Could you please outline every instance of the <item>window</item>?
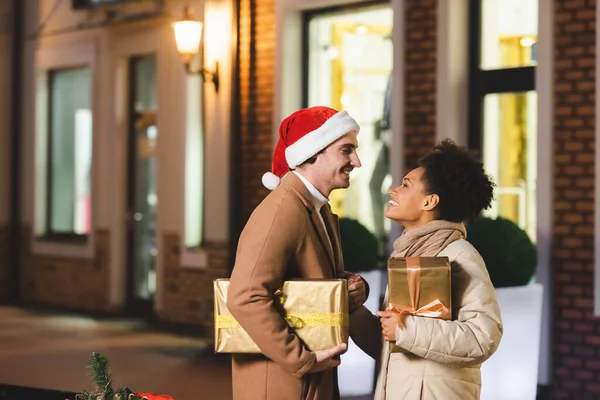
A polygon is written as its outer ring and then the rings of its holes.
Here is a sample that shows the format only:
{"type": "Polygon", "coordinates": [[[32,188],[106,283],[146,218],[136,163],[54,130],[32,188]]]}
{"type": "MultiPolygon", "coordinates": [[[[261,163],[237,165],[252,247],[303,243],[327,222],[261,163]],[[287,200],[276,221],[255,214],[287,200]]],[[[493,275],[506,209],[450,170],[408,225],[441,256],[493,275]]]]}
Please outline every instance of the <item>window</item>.
{"type": "Polygon", "coordinates": [[[538,0],[470,0],[470,45],[469,146],[482,156],[485,168],[496,184],[495,197],[492,207],[485,215],[492,217],[500,216],[514,221],[535,240],[536,226],[537,135],[537,95],[535,91],[535,78],[538,0]]]}
{"type": "Polygon", "coordinates": [[[90,72],[89,68],[51,70],[48,75],[49,91],[48,160],[47,165],[48,182],[47,189],[46,235],[88,235],[91,230],[91,170],[92,148],[92,114],[90,102],[91,95],[90,72]]]}
{"type": "Polygon", "coordinates": [[[391,36],[393,21],[393,13],[389,4],[382,4],[326,10],[317,10],[305,14],[305,46],[306,52],[304,70],[305,77],[304,102],[306,106],[326,105],[338,110],[347,110],[357,121],[362,130],[358,137],[362,167],[352,172],[350,189],[331,193],[330,200],[333,211],[341,217],[356,219],[374,234],[380,242],[382,251],[386,243],[391,224],[383,215],[387,202],[387,193],[391,183],[391,175],[389,171],[389,148],[391,137],[389,104],[391,96],[391,76],[393,65],[393,54],[391,36]]]}
{"type": "Polygon", "coordinates": [[[199,248],[203,244],[204,204],[203,170],[204,166],[204,146],[202,112],[198,111],[203,109],[203,83],[199,76],[189,76],[187,88],[186,124],[185,167],[185,247],[190,248],[199,248]]]}

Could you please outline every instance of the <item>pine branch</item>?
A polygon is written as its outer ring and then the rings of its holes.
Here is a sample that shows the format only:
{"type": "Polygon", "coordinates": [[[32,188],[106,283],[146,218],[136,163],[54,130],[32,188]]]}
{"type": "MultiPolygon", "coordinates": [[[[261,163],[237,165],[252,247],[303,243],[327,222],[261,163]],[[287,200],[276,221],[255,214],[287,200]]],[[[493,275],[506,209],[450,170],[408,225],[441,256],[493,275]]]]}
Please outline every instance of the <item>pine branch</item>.
{"type": "Polygon", "coordinates": [[[111,398],[114,392],[111,383],[111,378],[109,368],[109,364],[107,358],[103,357],[99,353],[93,352],[90,360],[89,365],[92,371],[94,382],[98,391],[105,395],[105,398],[111,398]]]}

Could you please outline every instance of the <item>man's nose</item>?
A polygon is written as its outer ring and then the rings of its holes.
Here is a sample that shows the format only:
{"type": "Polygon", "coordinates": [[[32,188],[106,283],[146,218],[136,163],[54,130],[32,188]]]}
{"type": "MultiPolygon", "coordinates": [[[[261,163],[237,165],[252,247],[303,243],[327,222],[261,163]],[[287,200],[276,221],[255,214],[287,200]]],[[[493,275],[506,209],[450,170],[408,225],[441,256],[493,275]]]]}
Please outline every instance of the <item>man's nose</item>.
{"type": "Polygon", "coordinates": [[[351,159],[351,163],[354,168],[359,168],[363,165],[362,164],[357,154],[355,153],[354,153],[351,159]]]}

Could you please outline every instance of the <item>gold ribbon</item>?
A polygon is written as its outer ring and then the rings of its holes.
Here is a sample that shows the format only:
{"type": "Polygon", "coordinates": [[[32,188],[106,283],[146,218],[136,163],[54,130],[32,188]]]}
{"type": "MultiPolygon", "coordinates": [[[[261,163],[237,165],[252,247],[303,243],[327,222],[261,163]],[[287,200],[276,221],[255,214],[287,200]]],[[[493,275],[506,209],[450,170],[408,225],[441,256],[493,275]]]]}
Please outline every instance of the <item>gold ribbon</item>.
{"type": "Polygon", "coordinates": [[[420,261],[419,257],[406,257],[407,271],[407,280],[411,306],[402,305],[396,306],[390,303],[386,309],[397,313],[397,320],[400,330],[405,328],[404,322],[407,315],[414,315],[438,318],[447,319],[450,315],[450,311],[447,306],[437,299],[419,308],[416,308],[420,297],[420,261]]]}
{"type": "MultiPolygon", "coordinates": [[[[290,326],[296,329],[300,329],[306,327],[349,327],[349,314],[339,313],[294,313],[285,315],[284,319],[287,321],[290,326]]],[[[215,315],[215,328],[220,329],[233,329],[240,328],[240,325],[231,314],[227,315],[215,315]]],[[[285,298],[281,289],[275,291],[274,296],[281,305],[285,303],[285,298]]]]}
{"type": "MultiPolygon", "coordinates": [[[[300,329],[306,327],[347,327],[349,318],[348,314],[340,313],[295,313],[284,316],[286,320],[293,328],[300,329]]],[[[215,327],[218,329],[233,329],[240,328],[240,325],[231,314],[227,315],[215,315],[215,327]]]]}

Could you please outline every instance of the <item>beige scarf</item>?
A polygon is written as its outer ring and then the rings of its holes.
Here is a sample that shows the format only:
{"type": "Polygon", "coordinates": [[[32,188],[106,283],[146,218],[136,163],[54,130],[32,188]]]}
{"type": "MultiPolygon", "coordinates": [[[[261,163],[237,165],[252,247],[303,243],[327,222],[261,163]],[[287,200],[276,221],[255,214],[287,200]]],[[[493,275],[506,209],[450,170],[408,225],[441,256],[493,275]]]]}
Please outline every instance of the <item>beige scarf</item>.
{"type": "Polygon", "coordinates": [[[431,257],[436,256],[445,248],[454,241],[466,238],[466,229],[462,223],[456,223],[443,220],[435,220],[426,224],[411,230],[405,230],[401,236],[394,241],[392,257],[401,257],[416,256],[431,257]]]}

